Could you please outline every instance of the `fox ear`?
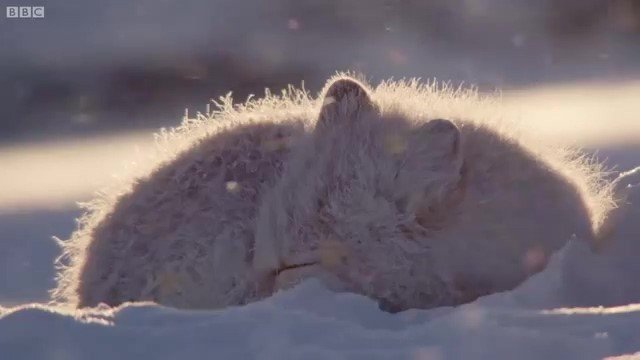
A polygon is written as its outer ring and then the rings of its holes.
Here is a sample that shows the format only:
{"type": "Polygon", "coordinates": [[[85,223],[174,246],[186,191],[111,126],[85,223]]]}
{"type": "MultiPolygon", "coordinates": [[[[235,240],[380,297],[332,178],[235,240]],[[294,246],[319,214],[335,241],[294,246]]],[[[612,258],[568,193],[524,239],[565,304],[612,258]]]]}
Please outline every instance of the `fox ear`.
{"type": "Polygon", "coordinates": [[[421,147],[427,157],[453,165],[458,166],[461,159],[461,136],[459,128],[450,120],[442,119],[433,119],[422,125],[418,132],[418,140],[421,144],[421,147]]]}
{"type": "Polygon", "coordinates": [[[420,126],[412,135],[409,146],[410,150],[407,154],[402,167],[397,173],[395,183],[400,206],[407,211],[415,211],[420,208],[435,209],[448,201],[460,186],[462,178],[463,156],[463,150],[461,144],[461,134],[459,129],[452,121],[441,119],[434,119],[420,126]]]}
{"type": "Polygon", "coordinates": [[[326,126],[335,125],[347,121],[352,121],[356,119],[360,113],[373,110],[375,107],[364,85],[353,79],[349,78],[342,78],[327,84],[324,94],[322,107],[319,116],[318,124],[326,126]]]}

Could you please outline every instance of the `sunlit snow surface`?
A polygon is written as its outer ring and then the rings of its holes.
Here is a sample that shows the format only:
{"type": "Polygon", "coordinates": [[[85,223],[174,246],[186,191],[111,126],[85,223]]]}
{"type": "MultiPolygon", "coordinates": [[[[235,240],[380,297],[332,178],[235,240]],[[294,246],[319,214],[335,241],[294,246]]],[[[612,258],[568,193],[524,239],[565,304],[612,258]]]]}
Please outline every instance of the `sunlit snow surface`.
{"type": "Polygon", "coordinates": [[[549,268],[514,291],[494,295],[464,306],[426,311],[413,310],[394,315],[380,311],[374,302],[364,297],[347,293],[335,294],[311,280],[269,299],[245,306],[216,311],[183,311],[152,305],[128,305],[115,310],[104,309],[73,313],[37,305],[6,311],[0,318],[0,351],[6,359],[292,359],[586,359],[601,359],[640,351],[640,304],[606,308],[556,308],[564,303],[562,276],[563,258],[569,255],[578,244],[572,244],[552,260],[549,268]]]}
{"type": "MultiPolygon", "coordinates": [[[[312,280],[258,303],[216,311],[182,311],[149,304],[128,305],[117,309],[98,309],[76,312],[39,305],[26,305],[8,308],[17,304],[45,300],[46,290],[52,283],[52,262],[56,252],[50,235],[66,237],[78,212],[69,209],[74,200],[85,200],[129,159],[137,145],[148,144],[151,136],[132,134],[126,137],[64,144],[29,145],[0,149],[0,168],[6,170],[0,178],[0,270],[3,275],[0,280],[0,319],[0,360],[9,359],[302,359],[567,359],[640,358],[640,221],[627,221],[615,236],[619,240],[603,254],[596,256],[579,242],[573,242],[553,257],[547,269],[512,291],[493,295],[464,306],[423,311],[413,310],[393,315],[380,311],[375,302],[359,295],[331,292],[312,280]]],[[[570,140],[601,151],[623,170],[640,164],[640,83],[631,82],[618,86],[588,85],[505,93],[507,106],[550,141],[570,140]]],[[[640,189],[630,199],[635,205],[626,216],[640,220],[640,189]]]]}

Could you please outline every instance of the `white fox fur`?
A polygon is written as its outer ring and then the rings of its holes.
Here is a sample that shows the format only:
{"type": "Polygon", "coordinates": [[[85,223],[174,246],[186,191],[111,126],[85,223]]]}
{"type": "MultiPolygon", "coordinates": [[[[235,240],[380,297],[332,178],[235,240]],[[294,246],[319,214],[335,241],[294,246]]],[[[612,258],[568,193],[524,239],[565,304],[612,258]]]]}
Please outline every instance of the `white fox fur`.
{"type": "Polygon", "coordinates": [[[307,276],[319,276],[331,286],[368,295],[390,311],[464,303],[489,293],[511,289],[544,267],[547,257],[574,236],[598,246],[600,225],[615,205],[611,184],[604,180],[601,168],[578,153],[550,148],[519,132],[502,116],[495,98],[479,96],[475,91],[410,81],[386,81],[373,89],[343,73],[330,80],[318,99],[310,98],[306,92],[290,88],[280,96],[270,95],[235,107],[227,97],[218,110],[206,119],[185,121],[179,128],[163,133],[154,171],[114,190],[108,191],[91,203],[70,240],[63,242],[63,254],[59,259],[58,287],[52,291],[54,300],[79,307],[147,300],[175,307],[194,308],[216,308],[254,301],[307,276]]]}

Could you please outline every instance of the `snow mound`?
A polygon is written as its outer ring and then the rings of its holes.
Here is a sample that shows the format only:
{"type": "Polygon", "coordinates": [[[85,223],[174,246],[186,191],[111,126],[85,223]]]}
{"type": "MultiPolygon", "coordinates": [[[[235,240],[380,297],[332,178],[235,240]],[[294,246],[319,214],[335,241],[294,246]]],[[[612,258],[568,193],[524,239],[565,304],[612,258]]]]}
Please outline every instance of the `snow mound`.
{"type": "Polygon", "coordinates": [[[608,357],[632,358],[640,349],[640,304],[614,307],[557,308],[565,303],[563,267],[567,256],[583,245],[576,242],[570,244],[554,257],[546,270],[530,279],[515,290],[482,298],[465,306],[427,310],[411,310],[393,315],[379,310],[376,303],[363,296],[347,293],[335,293],[323,287],[318,281],[309,280],[290,290],[281,292],[268,299],[248,305],[215,311],[183,311],[150,304],[127,304],[115,309],[101,308],[79,311],[72,311],[40,305],[28,305],[12,309],[0,308],[0,354],[3,359],[202,359],[459,359],[602,359],[608,357]]]}

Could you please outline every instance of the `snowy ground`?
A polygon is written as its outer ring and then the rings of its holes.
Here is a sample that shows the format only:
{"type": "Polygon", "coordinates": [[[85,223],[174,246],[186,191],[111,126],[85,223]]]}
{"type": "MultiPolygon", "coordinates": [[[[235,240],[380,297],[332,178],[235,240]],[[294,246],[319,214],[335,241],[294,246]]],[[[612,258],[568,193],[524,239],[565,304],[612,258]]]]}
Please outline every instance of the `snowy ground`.
{"type": "Polygon", "coordinates": [[[152,305],[130,305],[114,310],[106,309],[83,313],[69,313],[39,306],[29,306],[9,312],[0,319],[0,350],[10,359],[254,359],[481,359],[596,359],[640,352],[640,304],[619,307],[564,309],[555,307],[562,304],[562,257],[572,250],[566,249],[551,264],[549,268],[514,291],[491,296],[458,308],[445,308],[429,311],[409,311],[395,315],[381,312],[373,301],[357,295],[332,293],[313,280],[261,302],[246,306],[218,311],[180,311],[152,305]]]}
{"type": "MultiPolygon", "coordinates": [[[[42,305],[17,305],[33,302],[46,302],[46,290],[52,286],[52,262],[58,251],[50,236],[66,238],[74,226],[73,219],[78,213],[72,202],[87,199],[129,160],[133,152],[144,153],[152,137],[144,133],[74,142],[24,145],[0,149],[0,256],[0,308],[0,359],[203,359],[284,359],[289,358],[312,359],[462,359],[492,358],[497,359],[602,359],[607,357],[640,358],[640,285],[636,279],[640,269],[640,225],[629,222],[617,235],[620,241],[603,256],[594,257],[580,243],[572,243],[556,256],[547,269],[513,291],[486,297],[465,306],[424,311],[409,311],[394,315],[379,311],[375,302],[353,294],[333,294],[313,280],[254,305],[217,311],[180,311],[147,304],[75,313],[42,305]]],[[[628,82],[620,84],[580,84],[506,92],[504,96],[508,110],[550,142],[570,142],[595,150],[612,165],[625,170],[640,163],[640,82],[628,82]]],[[[627,216],[640,220],[639,205],[627,216]]],[[[640,191],[636,191],[632,201],[640,204],[640,191]]]]}

